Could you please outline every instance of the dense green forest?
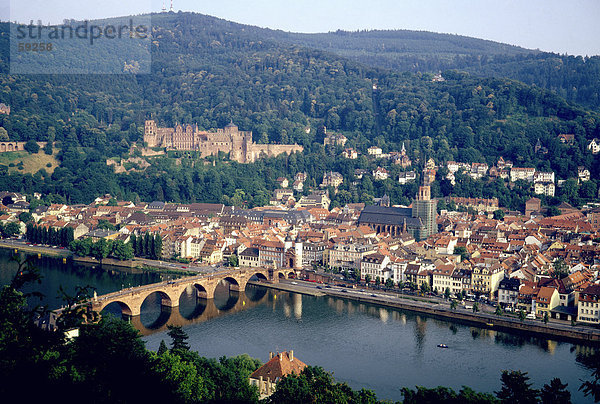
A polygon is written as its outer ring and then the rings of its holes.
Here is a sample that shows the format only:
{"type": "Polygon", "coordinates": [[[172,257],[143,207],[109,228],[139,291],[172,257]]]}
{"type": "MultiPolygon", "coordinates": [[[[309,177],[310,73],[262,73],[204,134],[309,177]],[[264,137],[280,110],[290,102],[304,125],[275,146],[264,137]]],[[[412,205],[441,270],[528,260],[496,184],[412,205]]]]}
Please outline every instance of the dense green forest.
{"type": "Polygon", "coordinates": [[[402,72],[436,73],[452,69],[464,71],[483,77],[506,77],[550,90],[571,102],[575,102],[598,110],[600,106],[600,56],[595,55],[581,56],[562,55],[523,48],[464,36],[417,31],[397,30],[383,31],[375,30],[354,32],[340,31],[316,34],[303,34],[272,31],[271,37],[300,45],[324,50],[355,60],[368,66],[390,69],[402,72]]]}
{"type": "MultiPolygon", "coordinates": [[[[0,165],[0,188],[28,193],[39,191],[69,202],[90,202],[96,195],[110,193],[123,199],[223,202],[255,206],[267,203],[278,176],[292,177],[297,171],[307,171],[310,185],[319,185],[324,171],[340,171],[346,179],[333,203],[368,201],[387,193],[394,203],[408,203],[415,193],[414,186],[402,186],[392,179],[374,182],[367,176],[360,181],[353,178],[355,168],[373,169],[380,163],[361,158],[351,162],[338,157],[340,150],[325,149],[322,145],[324,130],[343,132],[349,139],[347,146],[363,152],[374,143],[387,151],[400,150],[403,141],[418,170],[426,159],[494,163],[500,155],[518,165],[554,171],[561,180],[576,177],[578,165],[587,167],[598,179],[600,160],[587,151],[589,140],[600,136],[600,115],[545,89],[502,78],[483,78],[455,71],[444,71],[445,82],[432,82],[430,74],[398,73],[371,67],[319,50],[302,47],[277,37],[278,33],[191,13],[166,13],[153,16],[152,74],[90,75],[0,75],[0,101],[11,105],[11,115],[0,115],[0,123],[12,140],[55,140],[62,166],[51,173],[23,174],[0,165]],[[265,160],[242,166],[219,157],[213,166],[207,166],[193,153],[174,153],[173,159],[154,158],[148,170],[117,174],[105,162],[108,157],[126,157],[132,145],[141,144],[144,119],[154,117],[163,125],[194,122],[204,129],[222,127],[232,119],[242,130],[252,130],[256,142],[297,142],[305,147],[305,153],[265,160]],[[575,134],[575,144],[566,146],[557,140],[558,134],[575,134]],[[533,153],[538,139],[549,152],[544,155],[533,153]]],[[[523,186],[509,193],[505,184],[462,179],[455,188],[448,185],[441,176],[434,187],[434,196],[501,196],[503,206],[519,210],[532,191],[523,186]]],[[[522,49],[481,41],[449,36],[444,40],[454,42],[454,53],[462,48],[494,55],[504,51],[511,57],[533,57],[522,49]]],[[[572,185],[548,202],[568,201],[577,204],[596,197],[597,183],[593,180],[583,186],[572,185]]],[[[8,71],[8,23],[1,24],[2,71],[8,71]]],[[[396,175],[399,169],[389,168],[396,175]]]]}
{"type": "MultiPolygon", "coordinates": [[[[27,298],[37,293],[22,293],[23,287],[40,280],[40,272],[28,261],[23,261],[9,285],[4,285],[0,291],[0,394],[6,398],[18,397],[23,402],[44,401],[76,402],[85,399],[97,403],[171,402],[176,403],[259,403],[256,387],[249,385],[248,378],[262,363],[246,355],[229,358],[210,359],[190,350],[187,333],[180,327],[169,326],[170,348],[163,340],[157,352],[148,350],[137,331],[128,322],[109,316],[100,318],[80,304],[89,298],[90,288],[80,288],[75,296],[66,295],[61,289],[65,302],[64,314],[58,318],[56,331],[45,330],[35,325],[35,319],[48,314],[44,308],[27,306],[27,298]],[[66,338],[64,332],[79,327],[79,335],[72,339],[66,338]]],[[[533,388],[526,373],[518,371],[502,371],[501,388],[493,394],[476,392],[466,386],[457,392],[446,387],[428,388],[418,386],[401,388],[404,403],[571,403],[569,389],[578,387],[565,385],[557,377],[538,390],[533,388]]],[[[380,403],[375,394],[367,389],[354,390],[345,383],[337,383],[331,374],[318,367],[307,366],[301,374],[287,377],[280,381],[274,394],[260,403],[380,403]]],[[[594,371],[590,380],[583,382],[581,389],[597,401],[600,400],[600,358],[598,353],[579,357],[580,362],[594,371]]]]}

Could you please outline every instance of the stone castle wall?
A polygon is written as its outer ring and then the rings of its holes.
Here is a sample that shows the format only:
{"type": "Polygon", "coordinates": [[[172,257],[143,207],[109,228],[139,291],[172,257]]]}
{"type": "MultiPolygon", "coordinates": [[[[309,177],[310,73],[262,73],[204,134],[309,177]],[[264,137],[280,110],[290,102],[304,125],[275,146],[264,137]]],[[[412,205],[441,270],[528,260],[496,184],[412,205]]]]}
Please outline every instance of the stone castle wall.
{"type": "MultiPolygon", "coordinates": [[[[1,141],[0,141],[0,153],[6,152],[21,151],[25,151],[24,147],[26,143],[26,142],[1,141]]],[[[47,142],[37,142],[38,146],[41,148],[45,147],[47,142]]]]}
{"type": "Polygon", "coordinates": [[[296,151],[303,151],[303,146],[296,145],[255,144],[252,140],[252,131],[239,131],[237,126],[231,123],[224,128],[213,131],[199,131],[197,126],[187,125],[178,125],[174,128],[159,128],[154,120],[148,120],[145,124],[144,140],[149,147],[162,147],[172,150],[195,150],[200,152],[202,156],[216,155],[220,152],[229,153],[230,159],[242,163],[250,163],[263,156],[272,157],[284,153],[290,154],[296,151]]]}

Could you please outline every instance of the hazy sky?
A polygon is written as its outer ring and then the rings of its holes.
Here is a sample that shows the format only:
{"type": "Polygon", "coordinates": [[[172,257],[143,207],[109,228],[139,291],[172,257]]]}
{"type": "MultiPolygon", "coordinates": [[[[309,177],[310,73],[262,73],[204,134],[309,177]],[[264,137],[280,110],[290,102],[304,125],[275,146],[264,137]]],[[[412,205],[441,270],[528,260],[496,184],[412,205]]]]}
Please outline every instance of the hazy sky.
{"type": "MultiPolygon", "coordinates": [[[[578,55],[600,55],[600,0],[286,0],[224,0],[212,1],[190,0],[173,0],[175,10],[190,11],[211,15],[237,22],[289,31],[304,32],[325,32],[340,29],[350,30],[365,29],[407,29],[459,34],[522,46],[528,48],[578,55]]],[[[86,19],[135,14],[161,10],[163,0],[65,0],[10,0],[10,8],[5,0],[0,6],[0,18],[22,21],[30,20],[57,23],[66,18],[86,19]]],[[[171,1],[165,0],[168,9],[171,1]]]]}

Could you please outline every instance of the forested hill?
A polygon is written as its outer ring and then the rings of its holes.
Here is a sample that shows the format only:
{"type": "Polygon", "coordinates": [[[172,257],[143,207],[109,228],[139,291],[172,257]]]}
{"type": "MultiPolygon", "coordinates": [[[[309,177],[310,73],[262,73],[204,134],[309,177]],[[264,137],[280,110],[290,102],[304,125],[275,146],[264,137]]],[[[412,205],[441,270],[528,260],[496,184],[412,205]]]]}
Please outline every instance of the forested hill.
{"type": "MultiPolygon", "coordinates": [[[[261,193],[260,202],[276,185],[273,179],[283,175],[290,177],[298,170],[307,170],[313,182],[319,183],[325,170],[339,170],[349,179],[356,168],[369,168],[361,158],[354,163],[339,161],[323,150],[323,123],[329,131],[342,131],[349,139],[347,146],[365,153],[369,145],[378,144],[386,151],[399,150],[404,141],[413,161],[433,157],[438,161],[450,160],[494,162],[500,155],[520,165],[554,170],[561,179],[576,177],[578,164],[590,168],[594,179],[599,175],[600,163],[585,149],[590,140],[600,136],[600,117],[594,111],[572,104],[546,90],[505,79],[480,78],[450,71],[444,73],[445,82],[433,82],[431,74],[399,73],[371,67],[330,53],[276,40],[271,32],[193,13],[167,13],[153,16],[152,74],[86,75],[0,75],[0,101],[11,106],[11,115],[0,115],[0,123],[12,140],[57,140],[62,166],[51,175],[0,175],[0,189],[13,189],[31,193],[32,189],[68,196],[72,202],[84,201],[106,192],[131,198],[134,193],[146,201],[164,194],[165,200],[217,202],[241,189],[251,197],[261,193]],[[198,166],[185,172],[178,172],[187,166],[156,165],[142,173],[116,174],[105,163],[107,157],[124,155],[133,143],[141,143],[143,121],[153,115],[161,125],[196,122],[203,129],[222,127],[232,120],[243,130],[253,130],[256,142],[296,142],[305,146],[305,153],[287,161],[266,161],[227,173],[198,166]],[[558,143],[558,134],[575,134],[575,144],[567,148],[558,143]],[[538,138],[549,153],[545,155],[534,154],[533,148],[538,138]]],[[[362,189],[347,189],[352,201],[387,192],[395,203],[415,192],[390,189],[391,185],[377,189],[368,184],[362,189]]],[[[3,68],[7,72],[7,24],[3,24],[0,38],[3,68]]],[[[90,56],[110,54],[99,46],[90,56]]],[[[111,52],[128,52],[125,48],[111,52]]]]}
{"type": "Polygon", "coordinates": [[[268,31],[271,38],[331,52],[360,62],[369,66],[390,69],[403,72],[427,72],[436,73],[450,69],[457,69],[485,77],[506,77],[551,90],[567,100],[600,110],[600,56],[578,57],[531,50],[505,44],[457,35],[401,30],[380,31],[379,30],[353,32],[341,31],[313,34],[288,33],[280,31],[268,31]]]}

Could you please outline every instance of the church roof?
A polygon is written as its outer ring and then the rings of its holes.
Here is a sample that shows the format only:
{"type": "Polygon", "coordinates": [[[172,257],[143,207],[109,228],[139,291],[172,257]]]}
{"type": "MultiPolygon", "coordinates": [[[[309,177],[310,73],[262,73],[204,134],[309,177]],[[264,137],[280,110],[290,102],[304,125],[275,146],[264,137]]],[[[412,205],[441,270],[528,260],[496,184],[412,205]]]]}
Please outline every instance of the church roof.
{"type": "Polygon", "coordinates": [[[420,218],[412,217],[412,208],[385,207],[381,206],[366,206],[361,213],[359,219],[359,223],[367,223],[389,225],[402,225],[406,221],[407,226],[416,227],[423,226],[420,218]]]}

